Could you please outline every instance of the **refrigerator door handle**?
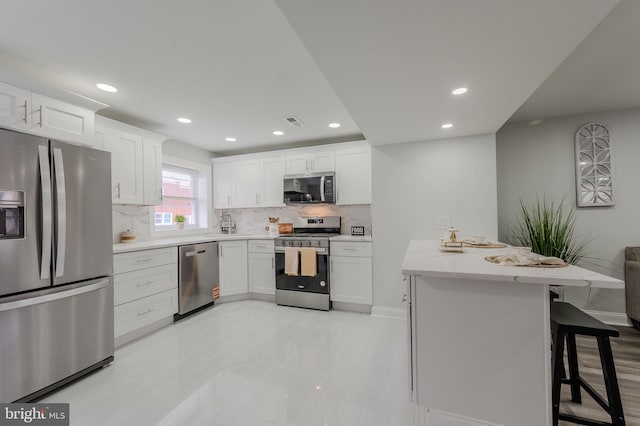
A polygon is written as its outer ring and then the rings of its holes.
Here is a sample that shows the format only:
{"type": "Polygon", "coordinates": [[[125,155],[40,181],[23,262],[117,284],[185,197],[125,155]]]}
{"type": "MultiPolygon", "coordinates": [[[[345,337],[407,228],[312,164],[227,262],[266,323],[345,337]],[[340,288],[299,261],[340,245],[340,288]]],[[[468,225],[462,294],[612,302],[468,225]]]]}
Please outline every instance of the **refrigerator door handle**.
{"type": "Polygon", "coordinates": [[[54,301],[98,290],[106,287],[110,284],[110,280],[107,278],[96,283],[79,287],[69,290],[65,290],[34,297],[25,296],[25,298],[4,303],[0,303],[0,312],[16,309],[54,301]]]}
{"type": "Polygon", "coordinates": [[[42,230],[41,253],[41,258],[40,279],[50,279],[51,248],[52,220],[52,200],[51,179],[48,147],[41,144],[38,148],[40,172],[41,188],[42,214],[42,230]]]}
{"type": "Polygon", "coordinates": [[[57,230],[56,238],[57,242],[55,276],[61,278],[64,274],[64,269],[66,253],[66,190],[62,150],[54,147],[53,152],[56,182],[57,230]]]}

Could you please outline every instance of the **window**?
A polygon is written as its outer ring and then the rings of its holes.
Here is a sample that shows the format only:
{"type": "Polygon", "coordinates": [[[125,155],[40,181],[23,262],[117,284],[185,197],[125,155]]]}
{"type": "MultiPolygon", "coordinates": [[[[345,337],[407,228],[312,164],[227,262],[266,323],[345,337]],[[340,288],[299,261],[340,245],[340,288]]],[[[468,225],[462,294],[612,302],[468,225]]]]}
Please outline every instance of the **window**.
{"type": "Polygon", "coordinates": [[[176,229],[174,222],[176,215],[181,215],[185,217],[185,229],[199,229],[208,228],[208,185],[210,168],[205,165],[174,159],[165,159],[162,169],[162,182],[163,204],[155,207],[152,211],[151,218],[152,222],[151,226],[152,234],[156,231],[170,231],[176,229]]]}

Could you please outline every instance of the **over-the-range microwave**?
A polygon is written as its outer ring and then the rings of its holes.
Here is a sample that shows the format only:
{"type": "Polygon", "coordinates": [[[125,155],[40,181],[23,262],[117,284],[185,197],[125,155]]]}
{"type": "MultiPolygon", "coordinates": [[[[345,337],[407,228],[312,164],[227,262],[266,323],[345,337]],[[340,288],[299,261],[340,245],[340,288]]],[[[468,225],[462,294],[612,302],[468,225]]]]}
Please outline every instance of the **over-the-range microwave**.
{"type": "Polygon", "coordinates": [[[322,173],[291,175],[284,175],[284,192],[283,196],[285,204],[292,204],[335,203],[335,172],[324,172],[322,173]]]}

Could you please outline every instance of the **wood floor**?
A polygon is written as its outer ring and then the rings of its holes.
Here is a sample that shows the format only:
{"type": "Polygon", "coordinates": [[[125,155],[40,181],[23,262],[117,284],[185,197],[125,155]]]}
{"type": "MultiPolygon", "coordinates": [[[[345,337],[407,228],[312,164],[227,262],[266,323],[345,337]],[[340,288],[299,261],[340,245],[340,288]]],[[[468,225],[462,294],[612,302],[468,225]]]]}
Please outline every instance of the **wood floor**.
{"type": "MultiPolygon", "coordinates": [[[[627,426],[640,426],[640,331],[633,328],[619,327],[620,338],[611,338],[612,349],[614,356],[617,376],[620,388],[624,412],[627,426]]],[[[580,374],[600,393],[606,398],[599,355],[595,338],[577,336],[578,355],[580,374]]],[[[600,407],[586,392],[582,392],[582,405],[571,402],[570,397],[570,390],[568,385],[563,385],[562,390],[560,411],[596,420],[611,421],[600,407]]],[[[573,425],[575,424],[561,421],[559,425],[573,425]]]]}

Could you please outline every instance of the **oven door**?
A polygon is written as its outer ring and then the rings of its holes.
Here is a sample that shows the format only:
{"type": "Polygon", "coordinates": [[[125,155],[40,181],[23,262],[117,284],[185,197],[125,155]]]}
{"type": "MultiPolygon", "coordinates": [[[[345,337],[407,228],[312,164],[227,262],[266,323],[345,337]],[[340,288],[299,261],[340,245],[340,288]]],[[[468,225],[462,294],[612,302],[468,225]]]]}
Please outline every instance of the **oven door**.
{"type": "Polygon", "coordinates": [[[325,294],[329,294],[328,254],[328,250],[325,248],[316,249],[317,274],[314,276],[300,276],[300,261],[299,263],[298,276],[285,275],[285,257],[284,248],[276,248],[275,259],[276,289],[282,290],[298,291],[325,294]]]}

